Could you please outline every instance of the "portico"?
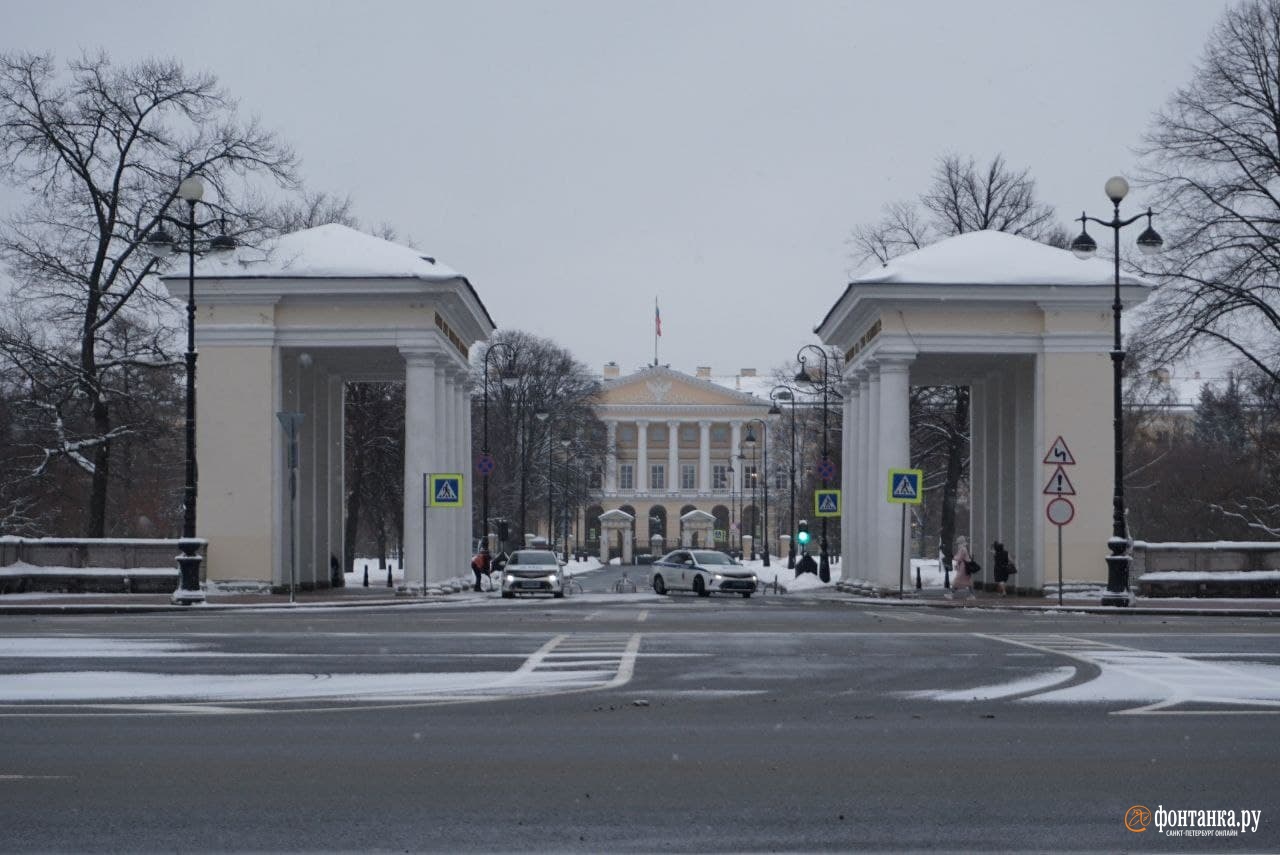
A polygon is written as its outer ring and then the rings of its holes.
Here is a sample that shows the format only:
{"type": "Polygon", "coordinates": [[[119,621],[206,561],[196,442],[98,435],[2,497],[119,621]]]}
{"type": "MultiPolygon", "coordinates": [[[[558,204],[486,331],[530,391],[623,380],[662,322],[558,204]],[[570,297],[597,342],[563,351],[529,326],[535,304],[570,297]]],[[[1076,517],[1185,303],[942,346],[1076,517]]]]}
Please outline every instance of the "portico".
{"type": "MultiPolygon", "coordinates": [[[[1045,519],[1043,489],[1055,470],[1042,462],[1056,439],[1062,436],[1078,461],[1069,468],[1076,518],[1063,529],[1064,578],[1105,582],[1111,506],[1111,305],[1114,289],[1112,264],[1104,260],[1079,261],[1068,252],[1001,232],[978,232],[955,237],[898,258],[852,281],[816,330],[822,341],[844,353],[844,454],[845,514],[841,521],[843,541],[857,546],[844,555],[845,576],[884,590],[897,588],[903,533],[899,508],[885,501],[888,469],[910,467],[909,393],[913,385],[959,385],[971,388],[971,539],[976,559],[989,568],[992,541],[1003,541],[1019,567],[1018,587],[1040,588],[1056,571],[1057,529],[1045,519]]],[[[1152,285],[1138,277],[1122,277],[1121,299],[1133,306],[1145,299],[1152,285]]]]}
{"type": "MultiPolygon", "coordinates": [[[[239,248],[231,258],[208,258],[196,266],[197,338],[200,350],[200,384],[197,408],[200,505],[199,536],[208,540],[207,580],[218,582],[259,582],[279,588],[290,584],[290,541],[296,546],[297,580],[304,588],[329,585],[331,556],[343,557],[344,480],[343,403],[347,382],[401,382],[405,383],[404,560],[406,586],[415,589],[461,575],[468,566],[470,503],[469,475],[464,481],[463,508],[431,512],[424,531],[423,474],[470,472],[469,346],[490,334],[495,326],[473,288],[463,276],[414,250],[336,224],[286,235],[262,248],[239,248]],[[287,442],[274,414],[300,411],[296,531],[291,523],[287,442]]],[[[185,295],[186,276],[165,278],[166,286],[185,295]]]]}

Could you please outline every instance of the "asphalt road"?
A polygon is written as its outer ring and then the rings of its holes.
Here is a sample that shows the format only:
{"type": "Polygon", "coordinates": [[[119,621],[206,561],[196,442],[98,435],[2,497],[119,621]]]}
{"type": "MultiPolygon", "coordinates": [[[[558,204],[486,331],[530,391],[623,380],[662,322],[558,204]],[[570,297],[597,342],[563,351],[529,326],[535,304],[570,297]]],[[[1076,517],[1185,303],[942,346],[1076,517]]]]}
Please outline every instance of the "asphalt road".
{"type": "Polygon", "coordinates": [[[495,596],[381,609],[8,618],[0,627],[0,849],[7,851],[688,851],[902,850],[1231,852],[1280,850],[1280,623],[1267,619],[1023,613],[853,605],[838,597],[761,596],[747,600],[591,592],[612,587],[603,575],[568,599],[503,601],[495,596]],[[1261,810],[1256,832],[1193,838],[1125,828],[1132,806],[1169,810],[1261,810]]]}

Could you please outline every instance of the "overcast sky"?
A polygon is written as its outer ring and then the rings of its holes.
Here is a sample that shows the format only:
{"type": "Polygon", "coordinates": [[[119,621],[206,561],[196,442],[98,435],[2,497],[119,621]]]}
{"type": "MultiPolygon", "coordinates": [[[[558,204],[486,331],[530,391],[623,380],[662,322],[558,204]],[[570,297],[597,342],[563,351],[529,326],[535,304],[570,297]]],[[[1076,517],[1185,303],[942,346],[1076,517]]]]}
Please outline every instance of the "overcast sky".
{"type": "Polygon", "coordinates": [[[985,160],[1001,152],[1014,168],[1029,167],[1060,218],[1109,214],[1101,186],[1111,174],[1132,172],[1133,152],[1152,115],[1190,76],[1226,0],[935,0],[726,2],[515,2],[224,0],[217,3],[0,0],[0,50],[52,51],[61,59],[102,47],[118,62],[165,55],[217,75],[243,107],[296,146],[309,187],[354,198],[357,215],[371,227],[383,221],[471,279],[499,326],[524,328],[559,341],[594,370],[615,359],[626,372],[653,360],[653,298],[661,303],[660,361],[685,372],[705,364],[726,375],[747,366],[765,370],[792,359],[853,273],[846,240],[853,225],[877,219],[883,205],[923,191],[938,155],[951,151],[985,160]]]}

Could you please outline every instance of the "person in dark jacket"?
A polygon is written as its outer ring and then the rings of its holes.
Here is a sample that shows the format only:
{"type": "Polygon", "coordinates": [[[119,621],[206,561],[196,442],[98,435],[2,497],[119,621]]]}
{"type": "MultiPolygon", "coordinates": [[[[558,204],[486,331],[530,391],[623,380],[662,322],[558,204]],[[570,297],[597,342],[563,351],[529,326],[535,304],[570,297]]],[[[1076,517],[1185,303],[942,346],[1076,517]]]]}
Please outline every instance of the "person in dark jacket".
{"type": "Polygon", "coordinates": [[[818,567],[817,563],[813,557],[806,552],[796,563],[794,570],[797,578],[804,573],[809,573],[818,574],[818,567]]]}
{"type": "Polygon", "coordinates": [[[1001,595],[1006,595],[1006,585],[1010,576],[1017,572],[1006,548],[1000,541],[994,541],[993,546],[994,557],[993,568],[997,593],[1001,595]]]}

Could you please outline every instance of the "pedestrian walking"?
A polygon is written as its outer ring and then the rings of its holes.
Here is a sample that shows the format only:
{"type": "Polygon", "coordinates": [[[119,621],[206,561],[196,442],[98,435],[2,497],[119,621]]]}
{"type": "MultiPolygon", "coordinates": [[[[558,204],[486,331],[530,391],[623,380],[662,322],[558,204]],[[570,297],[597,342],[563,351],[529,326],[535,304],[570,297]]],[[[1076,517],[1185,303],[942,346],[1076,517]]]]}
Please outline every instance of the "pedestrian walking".
{"type": "Polygon", "coordinates": [[[968,542],[965,536],[961,535],[956,538],[953,556],[953,571],[955,575],[952,584],[953,591],[967,591],[967,597],[971,598],[975,596],[973,579],[974,571],[972,559],[968,547],[968,542]]]}
{"type": "Polygon", "coordinates": [[[994,557],[993,568],[997,592],[1002,596],[1006,594],[1006,584],[1011,576],[1017,572],[1016,567],[1011,559],[1005,546],[1000,541],[994,541],[993,546],[994,557]]]}
{"type": "Polygon", "coordinates": [[[474,591],[478,592],[482,591],[482,578],[489,574],[491,565],[490,554],[487,547],[483,547],[473,558],[471,562],[471,568],[475,576],[474,587],[474,591]]]}

